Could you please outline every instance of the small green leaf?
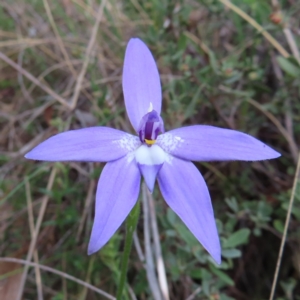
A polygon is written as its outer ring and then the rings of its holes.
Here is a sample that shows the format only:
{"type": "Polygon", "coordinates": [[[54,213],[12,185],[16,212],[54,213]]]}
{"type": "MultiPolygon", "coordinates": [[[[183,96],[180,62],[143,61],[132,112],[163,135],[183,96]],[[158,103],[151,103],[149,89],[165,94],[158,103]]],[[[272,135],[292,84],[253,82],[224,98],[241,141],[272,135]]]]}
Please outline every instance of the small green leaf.
{"type": "Polygon", "coordinates": [[[233,249],[235,248],[231,249],[226,249],[222,250],[222,256],[226,258],[236,258],[241,256],[241,251],[237,249],[233,249]]]}
{"type": "Polygon", "coordinates": [[[219,65],[215,55],[212,51],[209,51],[208,53],[209,57],[209,61],[213,71],[214,71],[214,73],[218,74],[219,70],[219,65]]]}
{"type": "Polygon", "coordinates": [[[245,228],[241,229],[232,234],[227,240],[225,240],[223,247],[226,248],[233,248],[243,244],[247,243],[249,235],[250,235],[250,231],[248,228],[245,228]]]}
{"type": "Polygon", "coordinates": [[[230,198],[226,198],[225,200],[226,204],[230,207],[233,212],[237,213],[239,210],[238,204],[236,198],[232,197],[230,198]]]}
{"type": "Polygon", "coordinates": [[[176,224],[175,228],[181,238],[186,242],[189,247],[194,247],[198,245],[199,245],[199,243],[192,233],[191,233],[185,225],[181,223],[177,223],[179,224],[176,224]]]}
{"type": "Polygon", "coordinates": [[[168,209],[167,212],[167,220],[169,221],[170,225],[173,225],[173,227],[176,221],[176,214],[170,209],[168,209]]]}
{"type": "Polygon", "coordinates": [[[290,59],[287,59],[281,56],[279,56],[278,55],[277,60],[281,69],[291,76],[295,78],[299,78],[300,76],[300,68],[298,64],[297,66],[297,63],[290,59]]]}
{"type": "Polygon", "coordinates": [[[281,233],[283,233],[284,229],[284,225],[282,221],[278,219],[276,219],[273,223],[274,228],[281,233]]]}
{"type": "Polygon", "coordinates": [[[202,279],[202,273],[200,269],[198,268],[199,269],[194,269],[189,272],[189,274],[192,278],[197,279],[202,279]]]}
{"type": "Polygon", "coordinates": [[[227,284],[231,286],[235,285],[234,284],[234,281],[225,273],[219,269],[218,269],[211,265],[210,268],[213,274],[214,273],[217,277],[218,275],[218,278],[225,282],[227,284]]]}
{"type": "Polygon", "coordinates": [[[235,299],[225,294],[221,293],[220,296],[220,300],[235,300],[235,299]]]}

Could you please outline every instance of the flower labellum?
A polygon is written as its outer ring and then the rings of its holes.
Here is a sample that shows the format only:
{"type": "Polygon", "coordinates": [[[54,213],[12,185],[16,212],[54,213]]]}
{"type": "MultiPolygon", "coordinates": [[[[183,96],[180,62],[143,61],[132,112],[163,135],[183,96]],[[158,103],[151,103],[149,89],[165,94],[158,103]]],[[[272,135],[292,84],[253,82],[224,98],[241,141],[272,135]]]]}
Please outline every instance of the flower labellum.
{"type": "Polygon", "coordinates": [[[104,246],[120,226],[136,203],[139,195],[141,175],[149,188],[152,193],[157,178],[162,195],[166,202],[180,218],[217,263],[221,263],[221,251],[219,238],[214,218],[214,214],[208,189],[201,174],[191,161],[211,161],[234,160],[253,161],[277,158],[280,154],[253,137],[238,131],[209,126],[197,125],[178,128],[165,133],[163,121],[160,115],[162,95],[159,73],[153,57],[146,45],[139,38],[134,38],[129,41],[126,50],[123,73],[123,87],[126,109],[131,123],[136,132],[137,136],[118,130],[106,127],[95,127],[73,130],[58,134],[43,142],[24,156],[29,159],[49,161],[76,161],[107,162],[102,172],[97,188],[95,210],[95,217],[87,253],[92,254],[104,246]]]}

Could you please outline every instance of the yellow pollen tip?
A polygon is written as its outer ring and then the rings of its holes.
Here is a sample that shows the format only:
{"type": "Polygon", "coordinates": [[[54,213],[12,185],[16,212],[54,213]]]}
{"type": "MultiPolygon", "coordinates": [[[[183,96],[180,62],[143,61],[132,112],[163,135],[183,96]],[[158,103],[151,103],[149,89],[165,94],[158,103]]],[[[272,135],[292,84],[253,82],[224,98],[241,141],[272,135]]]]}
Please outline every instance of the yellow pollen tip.
{"type": "Polygon", "coordinates": [[[151,145],[155,144],[156,140],[149,140],[145,139],[145,141],[147,145],[151,145]]]}

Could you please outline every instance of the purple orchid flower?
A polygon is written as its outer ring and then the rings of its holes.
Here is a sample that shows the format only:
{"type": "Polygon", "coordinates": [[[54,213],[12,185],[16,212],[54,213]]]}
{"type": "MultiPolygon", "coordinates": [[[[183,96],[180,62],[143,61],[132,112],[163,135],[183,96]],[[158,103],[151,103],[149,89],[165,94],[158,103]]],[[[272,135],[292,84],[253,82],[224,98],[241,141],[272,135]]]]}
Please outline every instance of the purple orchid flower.
{"type": "Polygon", "coordinates": [[[49,161],[74,161],[107,162],[103,170],[97,187],[94,223],[88,248],[88,254],[92,254],[104,246],[126,218],[137,201],[140,189],[141,174],[151,193],[157,177],[161,192],[165,200],[217,263],[221,263],[221,249],[209,192],[203,177],[191,161],[211,161],[234,160],[254,161],[277,158],[280,154],[253,137],[237,131],[209,126],[199,125],[183,127],[164,133],[164,124],[160,116],[162,95],[159,73],[153,57],[146,45],[139,38],[134,38],[129,41],[126,50],[123,73],[123,88],[126,108],[130,121],[138,136],[131,135],[122,131],[106,127],[95,127],[73,130],[58,134],[43,142],[24,156],[29,159],[49,161]]]}

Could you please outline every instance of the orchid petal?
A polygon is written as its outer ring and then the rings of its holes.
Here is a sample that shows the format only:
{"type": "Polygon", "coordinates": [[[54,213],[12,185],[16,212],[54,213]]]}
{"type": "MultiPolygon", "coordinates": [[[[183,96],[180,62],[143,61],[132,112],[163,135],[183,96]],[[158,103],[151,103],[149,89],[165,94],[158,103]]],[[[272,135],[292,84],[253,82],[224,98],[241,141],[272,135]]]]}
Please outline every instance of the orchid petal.
{"type": "Polygon", "coordinates": [[[257,139],[247,134],[238,131],[210,126],[199,125],[195,125],[172,130],[157,137],[157,144],[164,150],[173,155],[187,160],[202,161],[221,161],[234,160],[255,161],[276,158],[280,156],[280,154],[257,139]]]}
{"type": "Polygon", "coordinates": [[[135,130],[138,131],[142,117],[151,110],[155,110],[159,115],[161,111],[161,101],[162,95],[160,79],[157,67],[154,59],[148,47],[138,38],[134,38],[129,41],[126,49],[123,73],[123,89],[127,113],[131,123],[135,130]]]}
{"type": "Polygon", "coordinates": [[[155,144],[150,147],[149,147],[145,145],[141,145],[135,152],[135,158],[137,163],[147,165],[158,165],[163,163],[166,159],[166,154],[162,149],[162,148],[155,144]]]}
{"type": "Polygon", "coordinates": [[[153,192],[156,177],[166,158],[166,153],[157,145],[155,144],[149,147],[145,145],[141,145],[135,152],[135,159],[138,165],[140,171],[143,177],[150,192],[153,192]]]}
{"type": "Polygon", "coordinates": [[[138,198],[140,186],[140,173],[135,161],[133,159],[129,162],[127,157],[111,162],[107,163],[102,172],[98,184],[96,197],[94,222],[88,249],[88,255],[92,254],[97,251],[106,244],[122,223],[130,212],[136,203],[138,198]]]}
{"type": "Polygon", "coordinates": [[[221,261],[221,253],[220,244],[210,197],[206,184],[202,176],[193,163],[172,157],[169,163],[165,162],[158,175],[158,181],[162,195],[167,203],[171,208],[182,220],[193,234],[219,265],[221,261]]]}
{"type": "Polygon", "coordinates": [[[25,158],[29,159],[51,161],[79,161],[104,162],[118,159],[124,156],[129,152],[133,151],[141,144],[138,138],[122,131],[106,127],[91,127],[82,129],[68,131],[56,135],[48,139],[40,144],[25,155],[25,158]]]}
{"type": "Polygon", "coordinates": [[[158,173],[163,165],[164,164],[152,165],[138,164],[139,169],[141,173],[150,192],[152,193],[154,188],[156,178],[158,173]]]}

